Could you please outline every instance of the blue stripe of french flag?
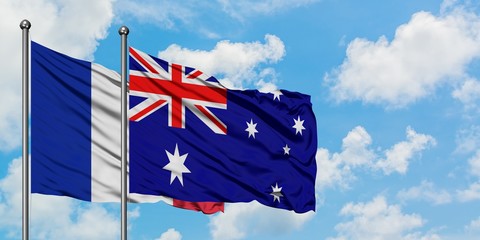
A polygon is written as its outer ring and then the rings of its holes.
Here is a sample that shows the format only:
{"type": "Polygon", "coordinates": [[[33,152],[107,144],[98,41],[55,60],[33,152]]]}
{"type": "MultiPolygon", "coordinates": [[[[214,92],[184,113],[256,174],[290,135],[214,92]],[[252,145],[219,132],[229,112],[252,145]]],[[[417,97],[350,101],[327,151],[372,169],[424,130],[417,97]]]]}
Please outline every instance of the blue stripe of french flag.
{"type": "MultiPolygon", "coordinates": [[[[93,202],[120,202],[120,179],[121,175],[120,152],[120,80],[119,74],[100,65],[81,60],[75,59],[47,48],[32,41],[31,46],[31,187],[32,193],[66,196],[93,202]]],[[[168,197],[137,194],[129,193],[129,202],[154,202],[163,201],[174,206],[211,213],[223,210],[223,203],[194,203],[179,201],[168,197]]]]}

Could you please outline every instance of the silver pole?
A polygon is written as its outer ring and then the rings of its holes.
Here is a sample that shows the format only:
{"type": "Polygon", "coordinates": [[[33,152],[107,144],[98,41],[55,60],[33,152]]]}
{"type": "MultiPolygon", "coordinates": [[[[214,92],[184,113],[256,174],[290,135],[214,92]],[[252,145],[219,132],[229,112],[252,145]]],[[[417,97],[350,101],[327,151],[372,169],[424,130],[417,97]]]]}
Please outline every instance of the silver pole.
{"type": "Polygon", "coordinates": [[[119,30],[119,33],[121,37],[121,240],[127,240],[127,189],[128,185],[127,184],[127,125],[128,124],[127,119],[127,37],[129,30],[126,26],[122,26],[119,30]]]}
{"type": "Polygon", "coordinates": [[[30,170],[29,161],[29,127],[28,123],[29,111],[29,31],[31,24],[27,19],[20,22],[20,27],[22,30],[22,198],[22,240],[29,240],[29,215],[30,186],[29,168],[30,170]]]}

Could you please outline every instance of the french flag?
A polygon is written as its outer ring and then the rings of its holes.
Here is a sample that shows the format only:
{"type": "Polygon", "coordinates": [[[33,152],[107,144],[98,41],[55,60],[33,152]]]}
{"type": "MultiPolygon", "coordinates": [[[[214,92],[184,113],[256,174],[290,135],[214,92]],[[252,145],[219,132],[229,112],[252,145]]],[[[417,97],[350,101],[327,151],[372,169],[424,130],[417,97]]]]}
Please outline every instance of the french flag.
{"type": "MultiPolygon", "coordinates": [[[[121,147],[120,130],[121,126],[120,117],[120,74],[94,63],[76,59],[54,51],[35,42],[31,42],[31,192],[41,194],[67,196],[82,200],[94,202],[120,202],[120,182],[121,172],[120,151],[121,147]]],[[[225,204],[214,202],[189,202],[173,199],[169,197],[129,193],[128,197],[130,202],[154,202],[163,201],[171,205],[182,208],[201,211],[207,214],[223,211],[225,204]]]]}

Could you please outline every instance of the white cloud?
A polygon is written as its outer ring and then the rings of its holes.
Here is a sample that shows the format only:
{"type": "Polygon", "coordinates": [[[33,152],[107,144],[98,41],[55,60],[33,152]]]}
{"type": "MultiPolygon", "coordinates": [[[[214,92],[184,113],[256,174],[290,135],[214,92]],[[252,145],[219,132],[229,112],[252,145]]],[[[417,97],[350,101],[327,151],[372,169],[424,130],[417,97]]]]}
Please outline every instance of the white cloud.
{"type": "Polygon", "coordinates": [[[346,164],[353,167],[365,165],[370,165],[375,158],[375,153],[370,149],[368,149],[372,142],[371,136],[367,132],[363,127],[357,126],[347,134],[347,135],[342,141],[342,151],[339,156],[346,164]]]}
{"type": "Polygon", "coordinates": [[[469,233],[475,232],[480,234],[480,217],[478,218],[473,220],[466,226],[465,227],[466,232],[471,232],[469,233]]]}
{"type": "Polygon", "coordinates": [[[173,228],[171,228],[166,231],[167,232],[162,233],[160,237],[155,240],[180,240],[182,239],[182,235],[177,231],[173,228]]]}
{"type": "Polygon", "coordinates": [[[462,84],[460,88],[456,89],[452,92],[452,96],[460,101],[464,104],[466,110],[476,110],[479,102],[480,102],[480,81],[479,81],[475,79],[469,78],[462,84]]]}
{"type": "Polygon", "coordinates": [[[408,234],[402,239],[405,240],[438,240],[445,239],[439,235],[435,233],[429,233],[423,234],[419,232],[414,233],[408,234]]]}
{"type": "MultiPolygon", "coordinates": [[[[79,204],[79,202],[67,197],[49,196],[33,194],[31,198],[31,237],[35,239],[115,239],[119,237],[119,221],[117,217],[111,214],[99,204],[79,204]]],[[[21,186],[21,158],[13,160],[9,167],[7,176],[0,180],[0,222],[0,228],[5,230],[14,236],[19,236],[21,229],[21,218],[22,210],[21,205],[22,201],[21,186]]]]}
{"type": "Polygon", "coordinates": [[[192,31],[197,33],[204,37],[212,39],[218,39],[229,32],[239,30],[245,28],[244,23],[256,16],[263,15],[272,15],[281,12],[308,5],[320,0],[280,0],[236,1],[224,0],[210,1],[188,0],[179,1],[157,0],[117,0],[115,6],[115,11],[117,15],[121,16],[121,20],[126,21],[130,18],[133,18],[139,22],[153,24],[163,28],[175,31],[192,31]],[[201,14],[206,12],[210,14],[201,14]],[[221,30],[217,30],[220,26],[221,30]],[[209,24],[212,22],[216,24],[209,24]]]}
{"type": "Polygon", "coordinates": [[[167,29],[173,29],[178,23],[176,22],[185,23],[191,22],[195,15],[195,11],[185,6],[194,6],[199,7],[198,2],[196,1],[185,1],[180,2],[164,0],[145,0],[141,1],[125,0],[118,0],[115,5],[115,11],[120,15],[125,16],[132,16],[140,22],[147,22],[156,24],[167,29]]]}
{"type": "Polygon", "coordinates": [[[105,38],[113,16],[112,7],[113,0],[90,0],[84,1],[68,0],[64,1],[46,0],[31,1],[25,0],[1,0],[0,5],[0,29],[2,29],[2,43],[0,47],[0,56],[9,56],[1,58],[2,72],[0,95],[0,131],[0,150],[7,151],[20,146],[21,116],[21,31],[19,27],[20,20],[29,19],[33,25],[30,31],[32,40],[37,41],[58,51],[66,53],[74,57],[91,59],[99,40],[105,38]]]}
{"type": "Polygon", "coordinates": [[[446,190],[436,190],[434,184],[428,181],[422,181],[419,186],[412,187],[408,189],[403,189],[397,193],[397,198],[402,201],[417,200],[422,200],[426,201],[431,202],[435,205],[439,205],[449,203],[453,200],[451,196],[446,190]]]}
{"type": "Polygon", "coordinates": [[[361,38],[356,38],[348,45],[346,58],[341,66],[325,76],[325,80],[331,84],[331,96],[337,101],[360,100],[366,103],[381,104],[390,108],[403,107],[427,96],[432,95],[439,86],[451,80],[455,81],[464,79],[466,68],[471,61],[480,56],[480,17],[473,13],[467,12],[461,9],[454,9],[439,16],[435,16],[427,12],[419,12],[414,14],[409,22],[398,27],[393,40],[389,42],[384,35],[374,42],[361,38]]]}
{"type": "MultiPolygon", "coordinates": [[[[119,239],[119,227],[120,223],[117,217],[113,216],[104,208],[99,205],[94,205],[87,207],[74,206],[74,208],[70,208],[69,211],[62,214],[69,214],[63,218],[68,218],[66,222],[47,223],[52,220],[50,219],[58,218],[58,211],[54,210],[41,217],[38,222],[32,222],[32,234],[44,239],[80,239],[91,240],[96,239],[100,240],[107,239],[119,239]],[[48,219],[47,216],[51,216],[48,219]],[[75,217],[72,216],[74,213],[75,217]]],[[[51,201],[52,197],[46,196],[40,204],[49,204],[56,203],[51,201]]],[[[38,201],[37,198],[33,198],[32,202],[38,201]]],[[[69,200],[60,200],[63,202],[69,200]]]]}
{"type": "Polygon", "coordinates": [[[9,44],[1,51],[7,51],[13,54],[8,56],[19,56],[21,31],[18,25],[22,19],[29,19],[32,24],[30,31],[32,40],[37,41],[58,51],[68,53],[69,56],[80,58],[91,58],[98,44],[98,40],[105,38],[107,34],[107,30],[110,25],[113,18],[113,13],[112,6],[113,0],[88,0],[84,1],[68,0],[63,1],[45,0],[34,1],[22,0],[8,0],[0,2],[0,25],[4,31],[7,30],[9,34],[5,35],[11,45],[9,44]],[[19,48],[11,48],[16,45],[19,48]]]}
{"type": "Polygon", "coordinates": [[[442,234],[442,238],[438,238],[440,239],[451,240],[455,240],[459,239],[464,240],[478,240],[480,235],[480,217],[477,218],[472,220],[462,228],[457,229],[454,231],[450,231],[450,233],[448,233],[442,234]]]}
{"type": "Polygon", "coordinates": [[[245,84],[252,84],[263,81],[272,83],[276,81],[274,69],[268,68],[263,68],[259,65],[279,62],[285,54],[285,47],[281,39],[274,35],[266,35],[264,44],[259,42],[235,43],[226,40],[218,42],[214,48],[210,51],[196,50],[192,50],[173,44],[163,51],[159,52],[159,57],[168,61],[180,63],[197,68],[216,77],[228,86],[241,87],[245,84]],[[223,79],[218,78],[223,77],[223,79]]]}
{"type": "Polygon", "coordinates": [[[321,171],[317,171],[315,188],[319,192],[328,187],[338,186],[341,188],[348,188],[350,182],[352,182],[355,178],[349,166],[344,164],[341,158],[337,157],[331,157],[327,149],[322,148],[317,150],[316,157],[317,165],[317,169],[321,169],[321,171]]]}
{"type": "Polygon", "coordinates": [[[454,7],[458,5],[457,4],[458,0],[443,0],[442,4],[441,2],[440,10],[443,14],[444,13],[450,10],[456,8],[454,7]]]}
{"type": "Polygon", "coordinates": [[[317,165],[317,169],[322,169],[321,174],[317,174],[317,180],[316,187],[318,192],[327,187],[338,186],[343,188],[347,188],[350,182],[355,180],[354,169],[363,168],[373,170],[382,170],[384,174],[388,175],[393,172],[397,172],[404,175],[407,172],[410,161],[416,156],[429,147],[435,145],[435,140],[431,135],[420,134],[416,133],[411,127],[407,127],[406,132],[407,140],[398,143],[383,152],[384,157],[371,147],[372,139],[366,130],[362,126],[357,126],[348,133],[346,137],[342,140],[342,152],[331,154],[327,149],[319,148],[316,155],[317,165]]]}
{"type": "Polygon", "coordinates": [[[141,214],[140,212],[140,208],[139,206],[135,206],[135,208],[128,210],[127,211],[127,231],[130,231],[133,227],[134,229],[134,220],[139,218],[141,214]]]}
{"type": "Polygon", "coordinates": [[[466,189],[456,191],[458,200],[462,202],[466,202],[480,200],[480,150],[477,150],[473,156],[468,159],[468,172],[479,179],[475,182],[471,183],[469,187],[466,189]]]}
{"type": "Polygon", "coordinates": [[[469,168],[471,173],[475,176],[479,177],[480,179],[480,150],[477,150],[476,154],[473,156],[468,160],[470,168],[469,168]]]}
{"type": "Polygon", "coordinates": [[[220,0],[210,2],[206,1],[190,0],[179,2],[163,0],[118,0],[115,11],[124,16],[132,16],[142,22],[152,23],[168,29],[176,28],[179,24],[193,25],[201,30],[205,30],[206,26],[202,25],[202,17],[196,12],[201,10],[210,12],[213,14],[226,14],[237,21],[243,22],[250,17],[261,15],[269,15],[318,2],[320,0],[252,0],[242,1],[220,0]]]}
{"type": "Polygon", "coordinates": [[[211,235],[214,240],[218,239],[227,240],[245,239],[250,235],[269,234],[269,236],[274,235],[279,235],[291,232],[300,229],[304,224],[315,216],[315,213],[311,211],[303,214],[299,214],[289,211],[264,206],[255,201],[248,203],[241,203],[229,204],[225,206],[225,212],[210,217],[210,223],[209,223],[211,235]]]}
{"type": "Polygon", "coordinates": [[[130,219],[135,219],[140,217],[140,208],[141,207],[137,206],[132,210],[129,210],[127,213],[127,217],[130,219]]]}
{"type": "Polygon", "coordinates": [[[473,125],[468,128],[462,129],[458,131],[456,137],[455,141],[457,146],[456,147],[455,152],[457,153],[461,153],[466,154],[474,152],[478,149],[480,149],[480,126],[476,125],[473,125]]]}
{"type": "Polygon", "coordinates": [[[348,203],[340,210],[340,215],[348,217],[351,217],[351,220],[337,224],[334,229],[338,232],[337,237],[331,239],[411,239],[416,235],[416,239],[421,239],[421,234],[412,231],[424,225],[425,221],[422,217],[417,214],[403,214],[400,205],[389,205],[383,196],[377,196],[372,201],[365,203],[348,203]]]}
{"type": "Polygon", "coordinates": [[[319,191],[327,187],[337,185],[343,188],[347,188],[350,182],[354,180],[355,176],[353,175],[352,170],[357,167],[371,166],[376,156],[374,152],[369,147],[372,141],[371,137],[363,127],[357,126],[348,133],[346,137],[342,141],[342,152],[330,154],[328,150],[323,148],[318,150],[316,156],[317,164],[317,168],[323,171],[317,171],[316,189],[319,191]]]}
{"type": "Polygon", "coordinates": [[[277,12],[287,10],[298,7],[304,6],[318,1],[320,0],[260,0],[262,1],[254,0],[246,0],[242,1],[228,0],[217,0],[222,6],[223,10],[227,13],[232,17],[241,21],[244,21],[246,17],[257,15],[268,15],[273,14],[277,12]]]}
{"type": "Polygon", "coordinates": [[[457,197],[461,202],[465,202],[477,200],[480,200],[480,182],[476,182],[471,184],[468,189],[462,190],[457,190],[457,197]]]}
{"type": "Polygon", "coordinates": [[[436,141],[432,136],[421,134],[416,133],[411,127],[407,127],[406,133],[407,137],[407,141],[403,141],[396,144],[385,152],[386,158],[382,159],[377,162],[375,167],[383,170],[386,175],[390,174],[395,171],[402,174],[405,174],[408,168],[409,162],[414,156],[418,154],[422,151],[431,146],[436,146],[436,141]]]}
{"type": "Polygon", "coordinates": [[[22,192],[21,191],[22,187],[21,182],[21,158],[13,160],[8,168],[8,172],[6,177],[0,180],[0,216],[2,216],[0,219],[0,227],[21,227],[22,192]]]}

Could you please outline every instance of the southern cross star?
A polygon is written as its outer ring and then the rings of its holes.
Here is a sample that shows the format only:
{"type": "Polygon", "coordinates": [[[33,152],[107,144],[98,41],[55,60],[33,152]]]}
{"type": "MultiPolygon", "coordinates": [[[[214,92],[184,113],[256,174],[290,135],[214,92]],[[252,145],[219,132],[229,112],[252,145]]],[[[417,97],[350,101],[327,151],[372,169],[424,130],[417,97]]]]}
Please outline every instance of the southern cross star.
{"type": "Polygon", "coordinates": [[[283,194],[281,193],[282,187],[278,187],[278,183],[277,182],[274,188],[274,186],[270,186],[272,187],[272,193],[269,195],[272,195],[274,197],[273,201],[278,200],[279,203],[280,201],[280,197],[283,197],[283,194]]]}
{"type": "Polygon", "coordinates": [[[184,165],[186,159],[188,155],[188,153],[185,154],[180,156],[178,148],[178,144],[176,144],[175,150],[173,155],[169,152],[166,149],[165,151],[169,160],[169,163],[162,168],[169,171],[171,171],[171,175],[170,184],[177,178],[180,182],[183,187],[183,173],[191,173],[189,169],[184,165]]]}
{"type": "Polygon", "coordinates": [[[248,132],[248,137],[250,138],[252,135],[254,139],[255,137],[255,133],[259,133],[258,132],[256,129],[257,123],[253,123],[253,119],[251,119],[250,123],[248,122],[246,122],[247,125],[247,129],[244,130],[248,132]]]}
{"type": "Polygon", "coordinates": [[[284,153],[284,155],[289,155],[289,150],[290,152],[291,148],[290,149],[287,143],[285,147],[283,147],[284,153]]]}
{"type": "Polygon", "coordinates": [[[280,101],[280,96],[283,95],[281,91],[279,90],[274,91],[270,92],[275,96],[273,96],[273,100],[274,100],[278,99],[276,100],[280,101]]]}
{"type": "Polygon", "coordinates": [[[302,130],[305,130],[305,127],[303,126],[304,120],[301,120],[300,117],[299,115],[297,119],[293,119],[295,123],[293,127],[291,127],[296,129],[296,134],[300,133],[301,136],[302,134],[302,130]]]}

